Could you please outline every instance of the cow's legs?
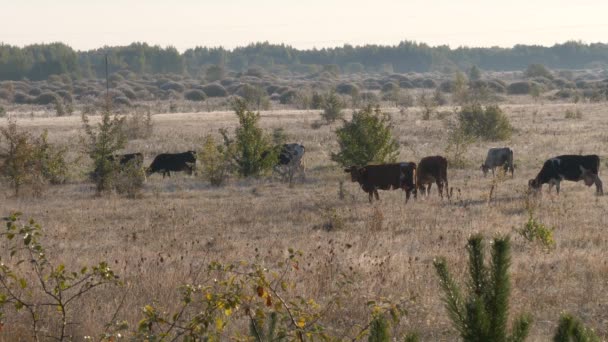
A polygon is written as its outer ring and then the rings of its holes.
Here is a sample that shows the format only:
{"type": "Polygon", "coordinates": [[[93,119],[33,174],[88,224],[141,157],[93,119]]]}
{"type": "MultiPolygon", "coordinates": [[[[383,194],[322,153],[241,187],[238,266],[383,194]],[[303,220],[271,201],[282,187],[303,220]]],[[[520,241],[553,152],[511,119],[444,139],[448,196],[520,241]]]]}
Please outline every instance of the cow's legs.
{"type": "Polygon", "coordinates": [[[374,190],[374,194],[376,198],[376,200],[378,200],[379,202],[380,198],[379,200],[379,195],[377,189],[374,190]]]}
{"type": "Polygon", "coordinates": [[[600,195],[603,195],[603,186],[602,182],[599,177],[600,176],[595,175],[594,180],[594,181],[596,188],[596,193],[600,195]]]}
{"type": "Polygon", "coordinates": [[[425,197],[428,197],[430,194],[431,189],[432,185],[432,183],[429,183],[426,190],[425,197]]]}
{"type": "Polygon", "coordinates": [[[555,185],[556,185],[557,196],[558,194],[559,196],[560,188],[560,181],[558,180],[555,185]]]}
{"type": "Polygon", "coordinates": [[[443,198],[443,183],[438,180],[437,179],[436,185],[437,183],[438,191],[438,192],[440,196],[442,200],[443,198]]]}
{"type": "Polygon", "coordinates": [[[374,190],[372,190],[368,192],[368,198],[370,203],[374,202],[373,201],[373,198],[374,190]]]}

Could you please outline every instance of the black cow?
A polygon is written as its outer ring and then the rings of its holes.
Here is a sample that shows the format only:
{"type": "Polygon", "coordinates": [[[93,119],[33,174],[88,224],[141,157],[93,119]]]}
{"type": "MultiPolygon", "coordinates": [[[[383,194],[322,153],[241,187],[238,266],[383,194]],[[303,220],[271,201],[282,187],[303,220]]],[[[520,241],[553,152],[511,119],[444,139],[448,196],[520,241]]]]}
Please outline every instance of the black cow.
{"type": "Polygon", "coordinates": [[[414,198],[416,198],[416,189],[414,181],[416,170],[416,164],[412,162],[399,163],[376,165],[368,165],[364,167],[351,166],[343,171],[351,174],[351,181],[358,182],[363,190],[368,193],[370,203],[372,203],[374,194],[377,200],[379,200],[378,189],[383,190],[392,190],[401,189],[406,192],[406,203],[408,202],[411,193],[414,192],[414,198]]]}
{"type": "Polygon", "coordinates": [[[560,190],[560,181],[565,180],[577,182],[583,180],[586,186],[596,185],[596,194],[603,195],[603,190],[602,183],[599,177],[600,158],[596,155],[562,155],[546,160],[537,176],[533,179],[529,180],[529,189],[539,191],[543,184],[549,183],[549,192],[555,184],[558,195],[560,190]]]}
{"type": "Polygon", "coordinates": [[[428,156],[430,157],[425,157],[420,160],[416,174],[416,186],[421,192],[427,196],[430,194],[430,190],[433,182],[437,184],[439,194],[443,199],[443,189],[445,186],[447,198],[450,198],[450,196],[447,175],[447,159],[441,156],[428,156]]]}
{"type": "Polygon", "coordinates": [[[297,164],[299,165],[305,152],[305,148],[302,144],[292,143],[290,144],[283,144],[280,151],[278,158],[278,165],[293,165],[297,164]]]}
{"type": "Polygon", "coordinates": [[[487,153],[486,159],[480,168],[483,171],[484,177],[487,175],[488,171],[492,171],[494,177],[496,167],[503,167],[505,174],[510,170],[512,178],[514,173],[513,154],[513,150],[508,147],[503,147],[501,148],[490,148],[487,153]]]}
{"type": "Polygon", "coordinates": [[[162,172],[164,178],[166,175],[171,176],[170,172],[172,171],[176,172],[185,171],[190,175],[192,175],[195,169],[196,159],[196,151],[188,151],[181,153],[165,153],[157,155],[146,171],[148,176],[156,172],[162,172]]]}

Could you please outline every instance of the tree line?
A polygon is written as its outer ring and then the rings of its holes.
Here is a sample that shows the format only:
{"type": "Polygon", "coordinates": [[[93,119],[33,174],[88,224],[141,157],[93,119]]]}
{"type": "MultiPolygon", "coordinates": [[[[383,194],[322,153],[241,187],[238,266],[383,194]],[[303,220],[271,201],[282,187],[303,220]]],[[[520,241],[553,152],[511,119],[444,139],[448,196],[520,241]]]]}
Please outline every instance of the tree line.
{"type": "Polygon", "coordinates": [[[227,70],[242,71],[256,66],[270,70],[287,70],[305,73],[311,73],[321,70],[320,66],[332,65],[342,72],[350,73],[363,71],[412,72],[440,71],[470,68],[473,64],[482,69],[500,71],[521,70],[530,64],[538,63],[554,69],[580,69],[592,67],[605,67],[608,63],[608,44],[598,43],[587,44],[575,41],[570,41],[548,47],[533,45],[517,45],[511,48],[492,47],[480,48],[438,46],[432,47],[426,44],[409,41],[404,41],[394,46],[376,45],[353,46],[349,45],[331,48],[300,50],[284,44],[256,43],[230,50],[220,47],[196,47],[180,53],[176,48],[155,46],[144,43],[133,43],[127,46],[106,47],[85,51],[78,51],[63,43],[38,44],[22,47],[0,44],[0,80],[18,80],[22,79],[43,80],[54,74],[70,74],[76,77],[90,78],[103,77],[105,70],[104,58],[107,53],[111,71],[129,70],[137,74],[182,73],[198,76],[211,65],[219,66],[227,70]]]}

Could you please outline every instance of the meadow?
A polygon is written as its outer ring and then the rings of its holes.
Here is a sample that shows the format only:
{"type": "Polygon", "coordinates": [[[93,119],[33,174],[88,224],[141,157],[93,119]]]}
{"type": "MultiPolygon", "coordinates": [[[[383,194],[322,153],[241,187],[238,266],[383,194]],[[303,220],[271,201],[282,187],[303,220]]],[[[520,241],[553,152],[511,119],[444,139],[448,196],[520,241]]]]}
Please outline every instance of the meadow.
{"type": "MultiPolygon", "coordinates": [[[[340,123],[311,128],[319,118],[319,110],[280,109],[261,112],[261,126],[269,131],[283,127],[290,141],[305,145],[306,178],[290,186],[271,176],[254,179],[230,179],[226,186],[214,188],[198,176],[175,175],[164,179],[158,174],[148,178],[141,198],[129,199],[114,195],[95,197],[94,185],[83,179],[91,161],[81,151],[82,123],[79,116],[16,115],[20,127],[36,134],[48,128],[50,141],[68,146],[74,175],[68,184],[49,187],[42,197],[14,197],[6,187],[0,193],[0,215],[18,210],[40,222],[45,229],[44,241],[53,259],[76,268],[105,259],[126,284],[121,288],[100,288],[87,297],[76,312],[78,324],[71,327],[75,337],[97,336],[119,307],[118,317],[136,326],[143,306],[154,301],[169,309],[177,307],[179,285],[194,281],[199,269],[214,259],[223,262],[254,261],[271,268],[287,256],[289,248],[302,251],[301,265],[293,277],[297,285],[294,292],[322,303],[334,290],[341,273],[353,279],[352,297],[322,318],[325,325],[337,331],[347,326],[348,321],[364,321],[369,314],[365,302],[385,297],[402,304],[407,312],[394,331],[417,331],[423,341],[450,341],[458,339],[446,313],[432,260],[444,255],[456,279],[463,284],[467,270],[466,238],[480,232],[487,238],[510,234],[512,245],[510,316],[528,311],[534,319],[529,341],[548,341],[553,335],[561,312],[572,312],[604,338],[608,338],[608,244],[607,225],[608,197],[595,197],[595,190],[580,183],[563,182],[560,196],[544,191],[534,211],[535,218],[554,230],[555,248],[549,250],[525,239],[517,232],[528,219],[527,182],[537,174],[544,160],[560,154],[597,154],[604,158],[608,155],[608,110],[605,103],[573,103],[537,101],[528,96],[510,96],[500,105],[516,130],[508,142],[474,142],[465,153],[467,166],[447,171],[454,194],[451,200],[441,200],[434,185],[431,196],[406,203],[402,191],[380,191],[381,202],[368,203],[367,196],[329,156],[338,149],[334,132],[340,123]],[[479,168],[489,147],[510,146],[515,153],[515,176],[498,182],[493,200],[488,199],[493,177],[484,178],[479,168]],[[566,119],[566,110],[581,111],[582,118],[566,119]]],[[[217,135],[219,128],[233,129],[238,121],[231,111],[202,112],[153,114],[154,131],[150,138],[130,141],[124,152],[144,152],[146,166],[157,153],[200,149],[205,135],[217,135]]],[[[451,106],[443,106],[428,120],[421,120],[421,108],[383,108],[394,119],[394,133],[400,144],[400,161],[419,161],[423,156],[444,154],[447,146],[446,120],[455,115],[451,106]]],[[[0,341],[28,340],[24,315],[6,316],[0,341]]]]}

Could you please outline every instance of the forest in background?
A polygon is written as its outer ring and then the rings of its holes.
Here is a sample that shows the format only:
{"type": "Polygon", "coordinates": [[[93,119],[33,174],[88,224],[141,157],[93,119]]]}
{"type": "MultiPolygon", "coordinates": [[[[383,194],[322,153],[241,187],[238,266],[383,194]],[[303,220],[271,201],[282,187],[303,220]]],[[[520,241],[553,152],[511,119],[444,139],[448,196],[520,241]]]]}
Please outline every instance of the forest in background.
{"type": "Polygon", "coordinates": [[[432,47],[426,44],[409,41],[405,41],[393,46],[372,45],[358,46],[346,45],[334,48],[299,50],[283,44],[257,43],[231,50],[220,47],[197,47],[180,53],[176,48],[155,46],[144,43],[133,43],[127,46],[104,47],[94,50],[78,51],[63,43],[38,44],[22,47],[0,44],[0,80],[45,80],[51,75],[69,74],[77,78],[92,78],[103,77],[105,70],[104,59],[107,54],[110,71],[127,70],[139,74],[159,74],[168,73],[187,74],[197,78],[210,66],[219,66],[227,70],[242,71],[255,66],[277,73],[287,72],[304,73],[314,73],[329,65],[344,73],[373,72],[393,72],[397,73],[439,71],[452,72],[459,69],[467,69],[474,65],[484,70],[503,71],[522,70],[531,64],[538,63],[553,69],[571,69],[604,68],[608,65],[608,44],[571,41],[549,47],[526,45],[517,45],[511,48],[479,48],[438,46],[432,47]]]}

